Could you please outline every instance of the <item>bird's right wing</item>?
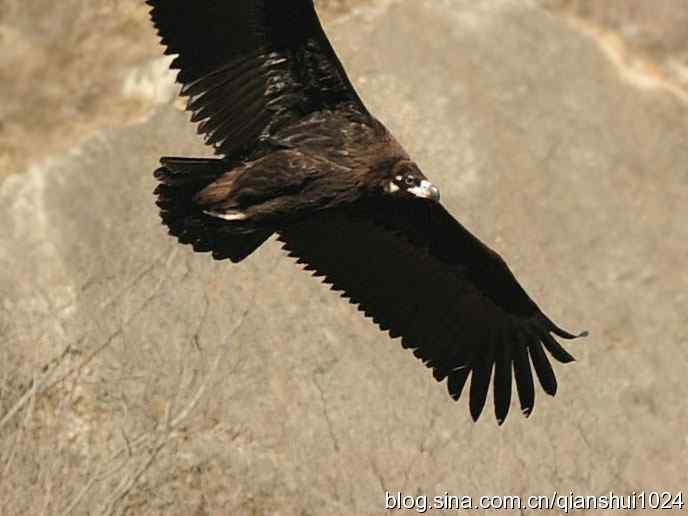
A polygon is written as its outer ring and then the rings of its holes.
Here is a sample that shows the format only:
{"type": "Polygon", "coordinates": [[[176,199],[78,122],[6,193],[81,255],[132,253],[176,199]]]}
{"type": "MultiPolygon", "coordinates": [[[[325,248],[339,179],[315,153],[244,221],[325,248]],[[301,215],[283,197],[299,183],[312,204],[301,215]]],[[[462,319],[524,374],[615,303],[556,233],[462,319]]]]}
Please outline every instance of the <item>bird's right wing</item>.
{"type": "Polygon", "coordinates": [[[152,6],[151,18],[159,33],[167,54],[178,54],[171,67],[180,70],[177,79],[183,85],[181,94],[189,96],[188,109],[193,113],[191,121],[200,122],[198,129],[219,154],[232,157],[246,153],[263,137],[269,136],[282,126],[309,113],[347,103],[362,113],[367,113],[321,27],[312,0],[146,0],[152,6]]]}
{"type": "Polygon", "coordinates": [[[529,415],[534,405],[534,387],[531,363],[544,390],[554,396],[558,383],[545,351],[562,363],[574,360],[549,333],[565,338],[575,337],[556,326],[543,314],[523,290],[500,257],[474,237],[438,204],[425,201],[380,200],[369,205],[322,214],[280,231],[280,237],[289,253],[347,298],[393,337],[402,337],[402,344],[431,368],[437,381],[447,378],[448,392],[458,400],[470,374],[470,410],[474,419],[478,418],[485,403],[490,383],[493,377],[495,413],[500,422],[504,421],[510,407],[513,373],[523,412],[529,415]]]}

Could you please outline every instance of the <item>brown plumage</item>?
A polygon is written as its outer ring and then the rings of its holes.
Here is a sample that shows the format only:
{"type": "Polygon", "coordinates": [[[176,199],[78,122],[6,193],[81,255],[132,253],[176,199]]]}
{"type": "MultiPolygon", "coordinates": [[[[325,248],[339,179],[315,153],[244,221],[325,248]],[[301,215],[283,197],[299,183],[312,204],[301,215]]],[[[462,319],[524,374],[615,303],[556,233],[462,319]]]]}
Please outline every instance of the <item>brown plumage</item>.
{"type": "Polygon", "coordinates": [[[164,158],[155,174],[160,183],[156,191],[162,219],[172,235],[200,252],[211,252],[214,258],[242,261],[275,232],[292,256],[356,305],[431,368],[437,381],[446,379],[450,395],[458,400],[470,375],[469,404],[473,418],[478,420],[493,382],[495,413],[500,424],[507,417],[512,395],[513,374],[523,413],[530,414],[535,400],[531,364],[545,392],[554,395],[558,386],[546,352],[562,363],[574,360],[550,334],[567,339],[575,338],[545,316],[518,283],[500,256],[476,239],[439,204],[439,190],[431,184],[384,126],[367,111],[351,84],[323,32],[311,0],[241,0],[230,2],[171,0],[149,0],[152,19],[169,53],[178,55],[173,64],[199,131],[222,157],[217,159],[164,158]]]}

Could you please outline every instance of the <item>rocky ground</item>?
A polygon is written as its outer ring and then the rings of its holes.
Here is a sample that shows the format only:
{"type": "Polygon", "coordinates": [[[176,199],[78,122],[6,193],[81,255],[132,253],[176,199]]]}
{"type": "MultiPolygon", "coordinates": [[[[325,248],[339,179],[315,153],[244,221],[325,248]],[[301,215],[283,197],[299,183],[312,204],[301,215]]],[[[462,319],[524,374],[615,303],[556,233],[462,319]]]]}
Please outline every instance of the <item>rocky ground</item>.
{"type": "Polygon", "coordinates": [[[319,2],[331,38],[368,106],[389,126],[442,191],[448,209],[503,255],[541,306],[564,327],[591,330],[591,337],[570,346],[578,362],[558,369],[561,390],[554,400],[539,394],[535,412],[527,421],[514,411],[501,429],[488,414],[473,425],[465,401],[455,404],[419,362],[288,259],[272,241],[239,267],[211,261],[175,244],[162,230],[152,201],[153,171],[161,154],[198,155],[207,153],[175,98],[176,89],[142,4],[133,0],[65,0],[61,2],[0,0],[0,228],[0,514],[264,515],[383,514],[385,491],[410,494],[547,495],[554,491],[589,495],[650,490],[678,491],[688,485],[688,439],[684,374],[688,337],[688,6],[673,0],[567,0],[356,0],[319,2]]]}

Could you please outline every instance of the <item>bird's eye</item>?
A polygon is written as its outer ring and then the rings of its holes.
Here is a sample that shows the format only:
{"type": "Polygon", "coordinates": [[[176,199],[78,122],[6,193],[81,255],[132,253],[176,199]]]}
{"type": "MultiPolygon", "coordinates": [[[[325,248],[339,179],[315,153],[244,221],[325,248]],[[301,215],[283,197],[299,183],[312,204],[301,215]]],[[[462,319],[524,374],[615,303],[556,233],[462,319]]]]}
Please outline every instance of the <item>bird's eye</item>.
{"type": "Polygon", "coordinates": [[[413,176],[410,175],[405,177],[404,181],[407,186],[414,186],[416,183],[416,178],[413,176]]]}

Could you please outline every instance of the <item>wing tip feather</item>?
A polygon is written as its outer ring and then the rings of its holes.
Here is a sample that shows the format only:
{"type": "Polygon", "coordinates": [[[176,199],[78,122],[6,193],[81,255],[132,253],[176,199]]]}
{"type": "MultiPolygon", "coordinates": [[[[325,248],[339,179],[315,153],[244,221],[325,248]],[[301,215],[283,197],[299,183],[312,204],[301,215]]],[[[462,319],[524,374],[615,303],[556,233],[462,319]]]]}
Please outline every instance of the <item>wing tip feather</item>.
{"type": "Polygon", "coordinates": [[[544,321],[546,329],[551,332],[560,337],[568,340],[572,340],[580,338],[584,338],[589,336],[590,332],[587,330],[582,331],[577,334],[572,333],[562,328],[553,322],[553,321],[543,314],[542,317],[544,321]]]}

